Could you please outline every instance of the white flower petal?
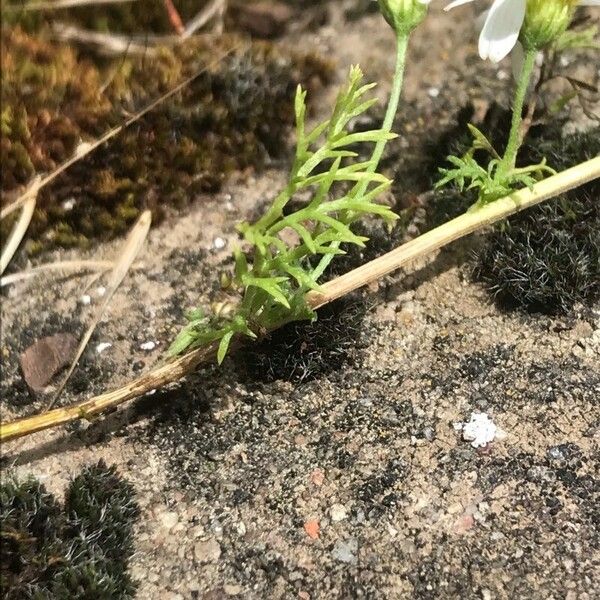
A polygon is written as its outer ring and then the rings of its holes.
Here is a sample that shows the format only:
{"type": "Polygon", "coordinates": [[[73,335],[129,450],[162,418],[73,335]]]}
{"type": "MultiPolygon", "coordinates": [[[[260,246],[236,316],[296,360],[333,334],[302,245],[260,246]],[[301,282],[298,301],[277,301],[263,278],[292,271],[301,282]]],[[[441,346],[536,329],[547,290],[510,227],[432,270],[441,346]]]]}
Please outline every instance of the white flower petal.
{"type": "Polygon", "coordinates": [[[525,18],[526,0],[496,0],[491,8],[479,40],[479,51],[482,58],[498,62],[508,55],[515,45],[518,39],[521,27],[525,18]]]}

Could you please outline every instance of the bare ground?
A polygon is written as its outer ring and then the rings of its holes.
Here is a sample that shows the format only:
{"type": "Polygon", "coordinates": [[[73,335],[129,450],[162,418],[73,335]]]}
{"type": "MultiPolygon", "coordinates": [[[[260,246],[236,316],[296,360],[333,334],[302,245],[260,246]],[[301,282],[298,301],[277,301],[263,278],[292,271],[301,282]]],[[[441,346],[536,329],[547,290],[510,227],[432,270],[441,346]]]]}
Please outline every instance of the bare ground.
{"type": "MultiPolygon", "coordinates": [[[[57,494],[80,465],[103,457],[134,483],[142,509],[132,567],[141,598],[458,598],[594,598],[600,586],[599,532],[600,330],[597,311],[582,310],[568,319],[501,311],[481,288],[470,281],[465,264],[474,242],[470,239],[368,290],[369,311],[347,365],[305,383],[265,382],[232,359],[219,370],[209,368],[91,424],[38,435],[3,447],[4,463],[39,476],[57,494]],[[485,412],[506,435],[483,448],[474,448],[454,425],[468,420],[473,412],[485,412]]],[[[151,233],[139,267],[120,287],[63,399],[65,404],[124,383],[158,361],[181,324],[183,310],[209,296],[217,266],[226,258],[235,237],[234,224],[254,211],[283,180],[284,174],[275,168],[248,180],[232,181],[220,195],[200,198],[187,215],[174,215],[151,233]],[[102,341],[113,345],[99,355],[95,350],[102,341]],[[214,248],[218,236],[228,242],[223,250],[214,248]],[[148,341],[158,342],[154,350],[140,349],[148,341]]],[[[506,65],[499,71],[476,60],[473,43],[458,55],[457,42],[474,38],[468,20],[432,18],[416,37],[406,91],[407,113],[421,116],[401,123],[406,146],[433,140],[470,96],[480,112],[505,89],[506,65]]],[[[29,396],[18,369],[18,354],[41,335],[83,329],[99,299],[93,286],[90,307],[78,302],[85,281],[45,279],[13,287],[2,302],[3,419],[36,411],[44,403],[29,396]]],[[[336,55],[342,73],[350,62],[360,62],[371,79],[393,68],[392,37],[377,17],[369,17],[342,29],[330,25],[304,41],[336,55]]],[[[91,258],[112,257],[118,243],[95,248],[91,258]]],[[[74,257],[65,251],[52,258],[74,257]]]]}

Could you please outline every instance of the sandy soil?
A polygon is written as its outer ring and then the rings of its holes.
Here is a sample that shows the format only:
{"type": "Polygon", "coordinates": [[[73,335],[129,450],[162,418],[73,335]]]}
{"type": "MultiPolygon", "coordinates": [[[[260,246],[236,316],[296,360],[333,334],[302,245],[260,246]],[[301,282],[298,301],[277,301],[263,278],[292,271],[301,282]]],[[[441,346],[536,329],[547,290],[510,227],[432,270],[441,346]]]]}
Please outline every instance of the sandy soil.
{"type": "MultiPolygon", "coordinates": [[[[134,483],[142,509],[132,567],[141,598],[421,598],[593,598],[599,589],[600,413],[600,313],[587,310],[567,318],[502,312],[468,276],[466,262],[475,240],[467,240],[367,291],[370,308],[347,364],[304,383],[265,382],[232,359],[219,370],[209,368],[93,423],[42,434],[4,446],[4,464],[37,475],[57,494],[80,465],[102,457],[119,468],[134,483]],[[474,413],[485,413],[500,430],[494,442],[476,449],[459,428],[474,413]]],[[[200,198],[187,215],[174,215],[151,233],[137,269],[119,289],[61,402],[65,404],[124,383],[158,361],[181,324],[183,311],[211,294],[218,265],[226,259],[235,236],[234,224],[249,215],[283,182],[284,173],[275,169],[244,181],[232,181],[220,195],[200,198]],[[98,354],[99,343],[112,345],[98,354]]],[[[437,13],[415,37],[406,90],[407,115],[401,125],[401,144],[430,143],[451,121],[469,96],[480,113],[493,99],[503,99],[508,68],[484,65],[476,59],[472,27],[466,18],[444,19],[437,13]],[[473,40],[458,52],[457,41],[473,40]]],[[[85,280],[46,278],[11,288],[2,302],[3,418],[36,412],[44,402],[30,396],[19,372],[18,356],[34,339],[53,333],[83,330],[100,298],[94,283],[89,306],[80,302],[85,280]]],[[[359,59],[369,77],[391,72],[393,61],[391,34],[374,15],[344,27],[331,25],[302,40],[337,56],[341,72],[359,59]]],[[[118,243],[96,247],[89,257],[106,258],[115,254],[118,243]]],[[[65,251],[50,258],[74,258],[65,251]]],[[[408,154],[394,169],[411,162],[408,154]]]]}

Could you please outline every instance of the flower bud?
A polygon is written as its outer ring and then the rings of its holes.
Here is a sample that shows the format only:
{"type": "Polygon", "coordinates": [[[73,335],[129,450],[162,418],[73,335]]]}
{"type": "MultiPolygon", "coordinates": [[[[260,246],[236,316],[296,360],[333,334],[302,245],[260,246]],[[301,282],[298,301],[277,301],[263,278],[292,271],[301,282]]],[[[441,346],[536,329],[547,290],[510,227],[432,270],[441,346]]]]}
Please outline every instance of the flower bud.
{"type": "Polygon", "coordinates": [[[525,21],[521,30],[520,39],[523,45],[527,49],[540,50],[552,43],[567,29],[572,19],[578,0],[527,0],[525,21]]]}
{"type": "Polygon", "coordinates": [[[423,21],[427,13],[427,8],[430,0],[378,0],[381,12],[386,20],[397,33],[407,35],[423,21]]]}

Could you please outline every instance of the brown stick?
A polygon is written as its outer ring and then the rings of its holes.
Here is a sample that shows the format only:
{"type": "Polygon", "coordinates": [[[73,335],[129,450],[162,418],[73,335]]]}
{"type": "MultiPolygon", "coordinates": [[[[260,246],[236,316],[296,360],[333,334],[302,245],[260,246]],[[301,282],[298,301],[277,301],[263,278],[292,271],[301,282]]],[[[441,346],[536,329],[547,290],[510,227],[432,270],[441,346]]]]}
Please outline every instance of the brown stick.
{"type": "MultiPolygon", "coordinates": [[[[518,212],[600,177],[600,156],[536,184],[533,189],[524,189],[477,210],[468,212],[360,267],[323,285],[320,293],[312,292],[306,297],[311,307],[316,309],[348,293],[379,279],[415,259],[426,255],[458,239],[518,212]]],[[[215,358],[216,346],[212,345],[191,352],[151,371],[123,387],[69,407],[56,409],[43,414],[0,425],[0,441],[6,441],[83,418],[90,418],[150,391],[176,381],[194,371],[197,366],[215,358]]]]}

